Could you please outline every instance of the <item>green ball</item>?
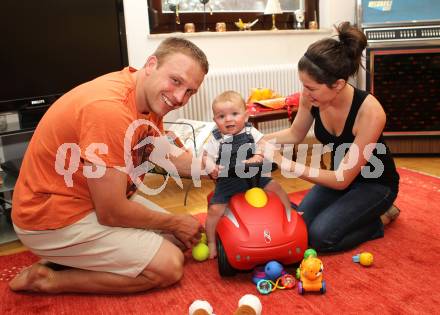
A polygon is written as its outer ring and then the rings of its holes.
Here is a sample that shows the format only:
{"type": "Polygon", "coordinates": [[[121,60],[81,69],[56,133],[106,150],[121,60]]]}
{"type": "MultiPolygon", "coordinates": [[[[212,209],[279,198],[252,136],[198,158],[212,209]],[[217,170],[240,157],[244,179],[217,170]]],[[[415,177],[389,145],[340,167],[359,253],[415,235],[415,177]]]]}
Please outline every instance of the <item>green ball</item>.
{"type": "Polygon", "coordinates": [[[209,258],[209,248],[206,244],[202,243],[199,243],[199,244],[193,247],[192,250],[192,255],[195,260],[199,261],[203,261],[209,258]]]}
{"type": "Polygon", "coordinates": [[[304,259],[308,258],[309,256],[316,257],[317,257],[317,253],[314,249],[310,248],[308,249],[304,252],[304,259]]]}

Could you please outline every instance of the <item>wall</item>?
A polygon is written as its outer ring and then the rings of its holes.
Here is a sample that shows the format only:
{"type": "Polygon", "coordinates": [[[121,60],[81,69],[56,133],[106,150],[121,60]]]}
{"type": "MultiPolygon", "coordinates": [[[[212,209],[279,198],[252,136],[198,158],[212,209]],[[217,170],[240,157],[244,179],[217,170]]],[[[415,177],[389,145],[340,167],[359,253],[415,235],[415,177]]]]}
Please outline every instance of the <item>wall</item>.
{"type": "MultiPolygon", "coordinates": [[[[319,31],[302,30],[243,32],[236,32],[216,33],[202,32],[190,34],[179,33],[156,35],[149,35],[148,8],[146,0],[124,0],[124,7],[129,61],[130,65],[136,68],[142,67],[148,56],[152,54],[161,41],[168,36],[183,36],[189,39],[199,46],[207,55],[211,68],[242,67],[266,64],[296,64],[309,45],[317,40],[332,35],[332,24],[347,20],[354,23],[355,17],[355,0],[320,0],[320,18],[322,22],[319,31]]],[[[178,116],[177,112],[172,112],[165,117],[166,120],[175,120],[178,116]]]]}
{"type": "MultiPolygon", "coordinates": [[[[273,33],[275,32],[250,32],[246,34],[232,32],[227,34],[200,33],[188,34],[177,33],[177,35],[188,37],[206,52],[212,68],[221,67],[248,66],[271,63],[276,64],[296,63],[310,44],[315,41],[331,34],[331,26],[335,23],[345,20],[354,22],[355,12],[355,0],[320,0],[320,10],[321,28],[325,30],[317,32],[309,31],[292,31],[273,33]]],[[[169,35],[149,35],[147,0],[124,0],[124,7],[130,66],[141,67],[147,58],[155,49],[162,39],[169,35]]]]}
{"type": "Polygon", "coordinates": [[[320,18],[320,27],[327,28],[331,28],[334,24],[338,24],[343,21],[349,21],[352,23],[356,23],[356,0],[320,0],[319,4],[320,18]]]}

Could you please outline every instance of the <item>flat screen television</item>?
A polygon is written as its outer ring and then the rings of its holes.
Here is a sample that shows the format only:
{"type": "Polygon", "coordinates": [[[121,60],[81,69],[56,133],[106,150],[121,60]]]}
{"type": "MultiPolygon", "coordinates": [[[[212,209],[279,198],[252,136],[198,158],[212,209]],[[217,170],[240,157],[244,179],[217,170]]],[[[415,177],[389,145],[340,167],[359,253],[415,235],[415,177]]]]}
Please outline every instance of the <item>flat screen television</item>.
{"type": "Polygon", "coordinates": [[[0,0],[0,28],[2,32],[2,47],[0,53],[0,65],[2,80],[0,86],[0,112],[19,111],[21,127],[31,127],[35,125],[50,105],[63,94],[78,85],[106,73],[119,70],[128,65],[128,59],[123,4],[122,0],[0,0]]]}

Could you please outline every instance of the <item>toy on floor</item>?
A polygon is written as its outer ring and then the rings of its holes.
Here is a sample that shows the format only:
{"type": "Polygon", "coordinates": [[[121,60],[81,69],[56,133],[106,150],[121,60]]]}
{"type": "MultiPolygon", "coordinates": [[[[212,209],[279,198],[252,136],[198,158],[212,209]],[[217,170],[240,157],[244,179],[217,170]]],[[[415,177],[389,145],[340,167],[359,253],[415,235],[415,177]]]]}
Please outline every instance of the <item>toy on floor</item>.
{"type": "Polygon", "coordinates": [[[275,261],[269,261],[264,267],[260,266],[256,267],[253,273],[253,276],[252,281],[256,284],[261,280],[270,280],[274,281],[278,278],[285,274],[286,274],[283,267],[279,262],[275,261]]]}
{"type": "Polygon", "coordinates": [[[205,233],[202,233],[201,239],[197,245],[192,248],[192,255],[194,259],[201,262],[201,261],[205,261],[209,256],[209,249],[207,245],[207,238],[205,233]]]}
{"type": "Polygon", "coordinates": [[[196,300],[190,305],[189,310],[189,315],[214,315],[212,306],[211,306],[209,302],[204,300],[196,300]]]}
{"type": "Polygon", "coordinates": [[[309,256],[316,257],[317,257],[317,252],[312,248],[307,249],[304,253],[304,258],[308,258],[309,256]]]}
{"type": "Polygon", "coordinates": [[[356,255],[352,257],[353,262],[358,263],[359,263],[364,266],[371,266],[373,263],[373,256],[371,253],[367,252],[363,252],[361,253],[356,255]]]}
{"type": "Polygon", "coordinates": [[[275,259],[284,265],[289,265],[301,261],[304,252],[307,248],[308,239],[306,226],[302,217],[294,210],[285,208],[278,196],[272,192],[267,192],[260,188],[256,188],[259,182],[263,167],[263,163],[250,163],[245,165],[245,173],[255,173],[254,177],[249,179],[249,188],[248,193],[239,193],[231,197],[224,215],[219,220],[216,230],[218,268],[220,276],[234,276],[238,270],[251,270],[259,265],[265,264],[268,260],[275,259]]]}
{"type": "Polygon", "coordinates": [[[326,284],[324,280],[322,275],[323,271],[323,264],[321,260],[317,258],[316,251],[312,250],[313,251],[306,251],[305,256],[297,270],[297,275],[296,275],[299,280],[298,285],[298,293],[303,294],[306,292],[319,292],[323,295],[326,291],[326,284]]]}
{"type": "Polygon", "coordinates": [[[294,276],[289,274],[285,274],[277,279],[275,282],[271,280],[265,279],[260,280],[257,284],[257,290],[262,294],[268,294],[276,290],[277,289],[292,289],[295,285],[296,281],[294,276]]]}
{"type": "Polygon", "coordinates": [[[261,280],[267,279],[266,272],[265,274],[264,267],[260,266],[259,266],[254,269],[252,277],[252,281],[256,284],[261,280]]]}
{"type": "Polygon", "coordinates": [[[276,279],[280,277],[286,273],[283,267],[279,262],[275,261],[270,261],[263,267],[264,266],[259,266],[255,268],[253,273],[252,280],[256,285],[260,280],[269,280],[276,281],[276,279]]]}
{"type": "MultiPolygon", "coordinates": [[[[257,296],[250,294],[246,294],[240,298],[238,303],[238,307],[232,315],[261,315],[262,310],[262,306],[261,302],[257,296]]],[[[209,302],[200,300],[196,300],[190,305],[189,310],[189,315],[214,315],[212,307],[209,302]]]]}
{"type": "Polygon", "coordinates": [[[233,315],[261,315],[262,311],[262,306],[261,302],[258,297],[252,294],[247,294],[243,296],[239,300],[238,304],[238,308],[234,313],[233,315]]]}
{"type": "Polygon", "coordinates": [[[280,277],[282,274],[284,270],[284,269],[283,265],[276,261],[271,261],[267,263],[264,269],[266,275],[270,280],[274,280],[280,277]]]}
{"type": "Polygon", "coordinates": [[[294,287],[296,282],[294,277],[291,275],[286,273],[283,266],[279,262],[275,261],[270,261],[264,267],[257,267],[254,271],[252,280],[256,285],[258,291],[262,294],[268,294],[278,289],[290,289],[294,287]]]}

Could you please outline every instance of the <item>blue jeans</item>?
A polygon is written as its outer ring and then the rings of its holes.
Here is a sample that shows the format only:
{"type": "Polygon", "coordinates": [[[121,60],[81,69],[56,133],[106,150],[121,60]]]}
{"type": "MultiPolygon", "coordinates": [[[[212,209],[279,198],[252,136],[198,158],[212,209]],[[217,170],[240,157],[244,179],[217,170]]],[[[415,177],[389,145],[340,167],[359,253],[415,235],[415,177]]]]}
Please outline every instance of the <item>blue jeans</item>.
{"type": "Polygon", "coordinates": [[[389,187],[381,184],[361,181],[356,181],[345,190],[336,190],[317,185],[313,187],[300,204],[298,210],[304,212],[303,217],[307,226],[310,246],[319,252],[333,252],[347,250],[352,248],[364,242],[378,238],[383,237],[384,233],[384,227],[379,217],[390,208],[397,196],[397,191],[393,190],[389,187]]]}

